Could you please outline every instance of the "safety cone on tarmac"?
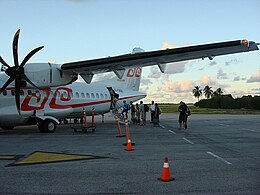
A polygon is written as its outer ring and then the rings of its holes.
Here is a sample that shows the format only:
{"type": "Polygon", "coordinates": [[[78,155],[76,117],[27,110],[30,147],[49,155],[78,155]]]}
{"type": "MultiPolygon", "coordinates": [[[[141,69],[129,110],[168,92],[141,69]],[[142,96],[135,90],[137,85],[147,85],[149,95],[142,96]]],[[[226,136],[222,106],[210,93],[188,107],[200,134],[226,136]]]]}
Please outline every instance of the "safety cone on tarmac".
{"type": "Polygon", "coordinates": [[[131,139],[128,139],[128,144],[127,142],[126,149],[124,150],[129,151],[133,151],[135,149],[132,148],[131,139]]]}
{"type": "Polygon", "coordinates": [[[122,135],[122,133],[120,125],[118,118],[117,114],[116,116],[115,114],[116,122],[117,126],[119,135],[115,136],[118,137],[125,137],[125,135],[122,135]]]}
{"type": "Polygon", "coordinates": [[[164,166],[163,164],[162,174],[161,178],[159,178],[157,179],[165,182],[167,182],[175,180],[175,178],[170,177],[170,171],[169,166],[168,159],[167,156],[164,160],[164,166]]]}

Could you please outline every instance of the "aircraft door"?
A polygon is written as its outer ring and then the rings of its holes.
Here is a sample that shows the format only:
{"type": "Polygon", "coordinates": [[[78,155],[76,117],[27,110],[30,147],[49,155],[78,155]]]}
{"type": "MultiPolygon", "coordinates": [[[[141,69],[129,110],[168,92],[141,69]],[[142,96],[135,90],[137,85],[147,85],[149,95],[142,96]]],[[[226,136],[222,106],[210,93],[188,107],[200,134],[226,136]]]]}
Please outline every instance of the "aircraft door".
{"type": "Polygon", "coordinates": [[[115,90],[111,87],[107,87],[108,90],[111,96],[111,103],[110,110],[113,110],[117,108],[117,102],[119,98],[119,94],[115,92],[115,90]]]}

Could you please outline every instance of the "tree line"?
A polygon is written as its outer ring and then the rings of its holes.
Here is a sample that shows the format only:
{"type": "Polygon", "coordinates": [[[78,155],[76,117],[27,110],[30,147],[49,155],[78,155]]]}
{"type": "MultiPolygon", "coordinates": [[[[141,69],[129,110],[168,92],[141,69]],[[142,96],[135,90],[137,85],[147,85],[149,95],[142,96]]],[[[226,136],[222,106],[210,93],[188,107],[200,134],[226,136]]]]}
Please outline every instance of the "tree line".
{"type": "Polygon", "coordinates": [[[247,96],[244,96],[240,98],[236,98],[234,99],[231,94],[228,94],[224,95],[224,90],[220,88],[219,88],[215,91],[211,90],[213,89],[207,85],[208,86],[205,86],[203,90],[198,86],[194,86],[196,87],[192,90],[194,97],[198,98],[198,102],[195,103],[195,107],[196,106],[203,108],[211,108],[232,109],[239,109],[243,108],[248,109],[260,109],[260,96],[256,96],[252,97],[251,95],[247,96]],[[200,100],[200,98],[203,94],[207,98],[205,99],[200,100]]]}

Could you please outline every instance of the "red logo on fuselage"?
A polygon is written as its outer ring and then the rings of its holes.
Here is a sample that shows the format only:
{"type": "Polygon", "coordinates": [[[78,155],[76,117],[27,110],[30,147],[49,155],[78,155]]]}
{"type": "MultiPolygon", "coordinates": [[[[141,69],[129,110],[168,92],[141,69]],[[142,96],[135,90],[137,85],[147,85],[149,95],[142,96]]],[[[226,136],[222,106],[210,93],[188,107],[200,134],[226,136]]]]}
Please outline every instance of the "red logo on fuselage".
{"type": "Polygon", "coordinates": [[[141,72],[142,68],[138,67],[140,68],[129,69],[127,73],[127,77],[140,77],[141,76],[141,72]]]}

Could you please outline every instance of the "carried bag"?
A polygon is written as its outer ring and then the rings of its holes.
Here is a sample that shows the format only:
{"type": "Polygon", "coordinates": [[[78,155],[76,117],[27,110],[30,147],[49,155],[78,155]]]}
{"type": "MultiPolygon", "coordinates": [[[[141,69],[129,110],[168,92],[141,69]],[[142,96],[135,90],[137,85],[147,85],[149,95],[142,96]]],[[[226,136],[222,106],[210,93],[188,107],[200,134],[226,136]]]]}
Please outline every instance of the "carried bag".
{"type": "Polygon", "coordinates": [[[191,115],[191,113],[189,109],[187,109],[186,115],[189,116],[191,115]]]}

